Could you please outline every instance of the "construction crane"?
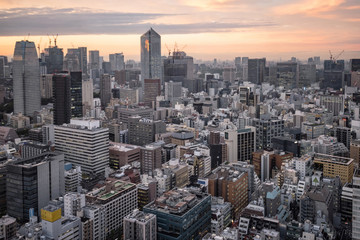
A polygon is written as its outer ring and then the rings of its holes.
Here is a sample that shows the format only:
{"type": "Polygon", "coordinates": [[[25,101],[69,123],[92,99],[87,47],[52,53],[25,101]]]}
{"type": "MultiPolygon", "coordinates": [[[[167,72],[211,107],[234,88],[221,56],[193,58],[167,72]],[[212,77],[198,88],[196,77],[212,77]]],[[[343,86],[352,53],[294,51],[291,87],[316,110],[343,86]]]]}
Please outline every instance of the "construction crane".
{"type": "Polygon", "coordinates": [[[47,34],[49,39],[49,49],[51,46],[51,39],[49,35],[50,34],[47,34]]]}
{"type": "Polygon", "coordinates": [[[38,51],[39,57],[41,53],[40,49],[40,45],[42,40],[42,37],[41,37],[37,46],[38,50],[38,51]]]}
{"type": "Polygon", "coordinates": [[[342,50],[339,54],[334,57],[333,58],[334,61],[337,61],[340,56],[344,53],[344,50],[342,50]]]}
{"type": "Polygon", "coordinates": [[[167,45],[166,43],[165,46],[168,51],[168,56],[172,55],[171,54],[171,51],[167,45]]]}
{"type": "Polygon", "coordinates": [[[341,56],[344,51],[343,49],[339,54],[338,53],[335,57],[332,53],[330,49],[329,52],[330,56],[330,60],[332,60],[334,62],[336,62],[339,57],[341,56]]]}
{"type": "Polygon", "coordinates": [[[55,47],[57,46],[57,40],[58,34],[56,34],[56,36],[53,35],[55,47]]]}

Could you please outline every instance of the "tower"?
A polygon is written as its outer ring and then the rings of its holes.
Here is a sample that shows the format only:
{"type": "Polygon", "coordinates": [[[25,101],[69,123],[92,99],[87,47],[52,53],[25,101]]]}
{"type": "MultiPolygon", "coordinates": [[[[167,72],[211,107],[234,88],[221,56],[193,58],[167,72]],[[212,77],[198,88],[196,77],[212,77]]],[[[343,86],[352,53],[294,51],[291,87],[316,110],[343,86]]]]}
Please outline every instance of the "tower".
{"type": "Polygon", "coordinates": [[[143,85],[144,79],[161,79],[161,36],[151,28],[141,36],[141,81],[143,85]]]}
{"type": "Polygon", "coordinates": [[[55,126],[56,125],[61,125],[65,123],[69,123],[71,118],[71,79],[69,74],[65,73],[60,73],[62,74],[54,74],[53,77],[53,87],[54,109],[54,117],[53,117],[55,126]]]}
{"type": "Polygon", "coordinates": [[[24,41],[17,41],[15,47],[13,63],[13,79],[14,101],[14,114],[21,112],[25,115],[32,115],[35,111],[40,110],[41,106],[40,82],[39,63],[36,48],[34,42],[24,41]]]}

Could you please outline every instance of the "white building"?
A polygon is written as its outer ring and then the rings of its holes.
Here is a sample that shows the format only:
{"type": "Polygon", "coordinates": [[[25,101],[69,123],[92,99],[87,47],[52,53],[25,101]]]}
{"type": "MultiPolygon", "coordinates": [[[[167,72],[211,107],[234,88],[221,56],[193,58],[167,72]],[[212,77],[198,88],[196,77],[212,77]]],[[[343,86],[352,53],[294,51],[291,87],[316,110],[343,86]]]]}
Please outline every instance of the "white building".
{"type": "Polygon", "coordinates": [[[109,162],[109,132],[108,128],[100,128],[100,120],[73,120],[73,118],[69,124],[65,124],[61,126],[55,126],[55,150],[64,153],[66,162],[69,162],[81,167],[82,171],[85,173],[103,173],[109,162]]]}
{"type": "Polygon", "coordinates": [[[124,239],[129,240],[156,240],[157,238],[157,226],[156,215],[149,213],[145,213],[136,209],[133,212],[124,218],[124,239]]]}
{"type": "Polygon", "coordinates": [[[64,195],[64,216],[68,217],[71,216],[75,216],[79,215],[76,213],[80,212],[85,205],[85,194],[73,193],[68,193],[64,195]]]}
{"type": "Polygon", "coordinates": [[[312,171],[311,167],[312,161],[312,157],[308,155],[306,155],[299,158],[295,159],[295,168],[299,173],[299,175],[301,180],[305,180],[305,176],[310,176],[312,171]]]}

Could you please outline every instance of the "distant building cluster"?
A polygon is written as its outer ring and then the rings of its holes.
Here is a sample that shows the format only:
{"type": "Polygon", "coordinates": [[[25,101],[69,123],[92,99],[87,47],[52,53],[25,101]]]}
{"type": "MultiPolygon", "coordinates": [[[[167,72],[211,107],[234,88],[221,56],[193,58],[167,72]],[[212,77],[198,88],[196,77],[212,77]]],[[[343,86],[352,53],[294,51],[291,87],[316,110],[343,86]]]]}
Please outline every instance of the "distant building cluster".
{"type": "Polygon", "coordinates": [[[184,240],[188,239],[219,240],[271,239],[302,240],[360,239],[360,59],[341,60],[332,56],[327,61],[315,56],[304,62],[294,57],[287,61],[276,62],[261,58],[237,57],[232,61],[203,61],[195,59],[176,46],[165,54],[161,52],[161,37],[152,27],[140,37],[140,62],[127,59],[121,51],[109,54],[108,59],[102,57],[99,50],[89,50],[85,47],[67,49],[67,53],[55,43],[39,53],[33,41],[17,41],[11,62],[6,56],[0,56],[0,103],[2,114],[0,130],[0,239],[9,240],[21,239],[32,240],[69,239],[106,240],[184,240]]]}

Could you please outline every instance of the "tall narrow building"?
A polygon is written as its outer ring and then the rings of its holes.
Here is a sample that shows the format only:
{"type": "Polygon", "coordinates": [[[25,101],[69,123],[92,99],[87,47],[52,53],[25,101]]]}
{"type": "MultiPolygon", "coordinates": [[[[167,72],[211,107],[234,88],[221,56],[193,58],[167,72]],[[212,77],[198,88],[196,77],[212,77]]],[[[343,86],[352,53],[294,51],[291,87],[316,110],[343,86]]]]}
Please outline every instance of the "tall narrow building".
{"type": "Polygon", "coordinates": [[[111,72],[123,70],[125,69],[124,57],[123,53],[115,53],[113,54],[109,54],[109,59],[111,67],[111,72]]]}
{"type": "Polygon", "coordinates": [[[82,72],[72,72],[70,73],[71,79],[71,117],[76,118],[81,117],[83,116],[83,112],[82,93],[82,72]]]}
{"type": "Polygon", "coordinates": [[[63,71],[63,57],[64,59],[63,49],[56,46],[54,46],[46,49],[45,50],[45,62],[48,74],[61,73],[59,72],[63,71]]]}
{"type": "Polygon", "coordinates": [[[34,42],[24,41],[17,41],[15,47],[13,63],[13,80],[14,102],[14,112],[15,114],[20,112],[28,116],[32,115],[36,111],[40,110],[41,106],[40,79],[39,62],[36,49],[34,42]]]}
{"type": "Polygon", "coordinates": [[[101,104],[103,107],[107,107],[107,104],[110,103],[111,95],[111,79],[109,74],[103,74],[102,76],[101,74],[100,87],[100,94],[101,104]]]}
{"type": "Polygon", "coordinates": [[[144,79],[144,99],[143,99],[146,106],[153,107],[153,108],[155,107],[156,99],[157,96],[161,95],[161,83],[160,79],[144,79]]]}
{"type": "Polygon", "coordinates": [[[69,123],[71,118],[71,78],[69,74],[65,73],[61,73],[59,74],[54,74],[53,77],[53,84],[54,112],[53,116],[54,124],[57,125],[61,125],[65,123],[69,123]]]}
{"type": "Polygon", "coordinates": [[[151,28],[141,36],[141,82],[143,83],[145,79],[161,79],[161,36],[151,28]]]}

